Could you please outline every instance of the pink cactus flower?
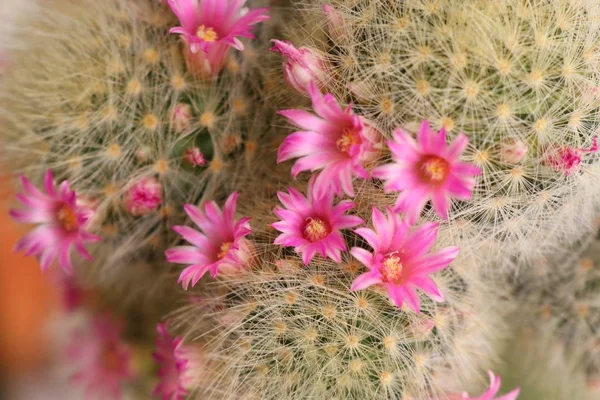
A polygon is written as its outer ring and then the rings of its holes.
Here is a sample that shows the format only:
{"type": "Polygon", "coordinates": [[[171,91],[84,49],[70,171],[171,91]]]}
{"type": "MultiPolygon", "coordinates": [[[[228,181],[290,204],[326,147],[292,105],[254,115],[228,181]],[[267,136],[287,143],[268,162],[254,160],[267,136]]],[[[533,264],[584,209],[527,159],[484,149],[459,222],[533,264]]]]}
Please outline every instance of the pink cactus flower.
{"type": "Polygon", "coordinates": [[[500,389],[501,385],[501,380],[500,376],[495,376],[493,372],[487,371],[490,378],[490,388],[485,393],[480,396],[476,397],[469,397],[467,393],[462,393],[462,400],[516,400],[521,390],[518,388],[514,390],[509,393],[499,397],[494,397],[500,389]]]}
{"type": "Polygon", "coordinates": [[[252,232],[249,223],[250,218],[245,217],[235,221],[236,205],[238,193],[234,192],[228,197],[222,212],[214,201],[206,203],[204,212],[189,203],[184,206],[186,212],[195,224],[200,227],[201,233],[187,226],[176,226],[172,228],[193,246],[179,246],[166,251],[166,257],[169,262],[184,264],[192,264],[181,273],[178,281],[186,291],[189,285],[194,286],[206,272],[210,271],[212,278],[216,277],[220,269],[243,268],[238,256],[241,240],[252,232]]]}
{"type": "Polygon", "coordinates": [[[419,129],[416,142],[409,133],[398,128],[393,134],[393,140],[387,142],[395,162],[378,167],[373,170],[373,176],[386,181],[384,188],[386,192],[401,191],[397,199],[394,210],[404,212],[411,223],[415,222],[423,209],[427,201],[431,199],[435,211],[440,218],[447,219],[450,206],[451,198],[466,200],[471,198],[475,182],[474,177],[481,173],[480,169],[473,165],[461,162],[459,158],[468,144],[468,138],[462,134],[458,135],[450,145],[446,145],[446,131],[432,132],[427,121],[423,121],[419,129]]]}
{"type": "Polygon", "coordinates": [[[307,198],[293,188],[288,188],[288,193],[278,192],[278,197],[285,208],[275,207],[274,214],[282,220],[272,224],[273,227],[282,233],[275,239],[274,244],[294,247],[295,251],[301,254],[304,264],[308,265],[316,253],[324,257],[328,257],[337,262],[341,262],[341,252],[346,250],[346,243],[340,230],[355,227],[363,223],[361,217],[344,214],[355,205],[349,200],[340,201],[337,205],[333,205],[334,193],[330,191],[326,192],[322,197],[315,196],[316,179],[311,179],[307,189],[307,198]]]}
{"type": "Polygon", "coordinates": [[[361,117],[354,114],[350,105],[345,109],[341,108],[331,94],[323,96],[314,83],[310,83],[308,90],[317,116],[300,109],[283,110],[278,112],[302,130],[289,135],[280,146],[278,153],[278,162],[298,158],[291,170],[292,176],[296,177],[300,172],[308,170],[313,171],[322,170],[316,178],[314,190],[316,197],[322,197],[326,192],[333,191],[339,195],[343,192],[352,197],[354,196],[354,190],[352,182],[353,175],[365,179],[369,178],[369,174],[364,167],[366,163],[376,159],[378,152],[375,147],[379,140],[379,133],[374,129],[361,117]]]}
{"type": "Polygon", "coordinates": [[[582,160],[582,154],[587,153],[593,153],[598,151],[598,144],[597,137],[592,138],[592,145],[587,148],[583,148],[563,147],[556,149],[552,149],[548,151],[543,161],[547,165],[553,167],[558,172],[562,172],[568,176],[578,171],[582,160]]]}
{"type": "Polygon", "coordinates": [[[196,63],[204,64],[207,72],[215,76],[222,70],[230,47],[242,51],[245,47],[238,37],[256,38],[252,33],[253,25],[271,18],[264,14],[268,11],[267,7],[250,10],[243,8],[246,0],[168,0],[168,4],[179,19],[181,27],[172,28],[170,32],[182,35],[192,54],[202,51],[204,55],[202,60],[195,60],[196,63]]]}
{"type": "Polygon", "coordinates": [[[357,234],[364,238],[373,249],[372,253],[360,247],[351,248],[351,254],[359,261],[368,267],[370,271],[360,275],[354,281],[351,287],[352,291],[362,290],[373,285],[385,287],[391,299],[398,307],[402,307],[404,301],[414,312],[420,313],[420,300],[415,288],[420,289],[434,300],[440,302],[444,301],[444,296],[429,275],[444,269],[455,259],[459,252],[459,247],[451,247],[445,248],[436,253],[428,254],[435,242],[438,231],[438,223],[427,223],[420,226],[411,232],[410,225],[390,209],[387,210],[387,217],[374,206],[372,213],[372,222],[375,230],[367,228],[361,228],[354,230],[357,234]]]}
{"type": "Polygon", "coordinates": [[[26,255],[33,255],[39,258],[42,271],[46,271],[56,258],[65,273],[71,274],[73,269],[71,255],[73,247],[86,259],[92,258],[84,246],[86,242],[92,243],[101,240],[101,237],[92,234],[87,231],[89,221],[93,214],[91,210],[77,203],[77,196],[75,191],[71,190],[68,181],[63,181],[57,188],[53,181],[52,170],[47,170],[44,179],[44,186],[46,193],[41,192],[24,176],[20,176],[23,192],[15,196],[27,209],[10,209],[10,215],[18,222],[39,224],[34,230],[25,236],[17,243],[15,251],[24,251],[26,255]]]}
{"type": "Polygon", "coordinates": [[[189,393],[183,386],[181,381],[187,368],[188,360],[184,358],[181,346],[182,342],[182,338],[178,337],[171,337],[167,329],[167,324],[157,324],[157,328],[156,350],[153,354],[153,357],[159,365],[159,372],[158,370],[159,381],[153,393],[156,396],[160,396],[164,400],[181,400],[189,393]]]}
{"type": "Polygon", "coordinates": [[[122,398],[122,385],[134,378],[131,355],[128,347],[121,339],[121,326],[108,315],[102,315],[94,318],[87,330],[79,330],[75,332],[67,350],[67,356],[70,362],[75,365],[78,371],[71,378],[73,383],[81,385],[85,388],[85,398],[107,398],[117,400],[122,398]]]}
{"type": "Polygon", "coordinates": [[[316,86],[320,87],[325,81],[326,77],[325,64],[322,58],[312,49],[305,47],[295,48],[290,41],[272,40],[274,46],[269,50],[278,52],[284,56],[286,60],[283,64],[283,70],[284,78],[289,86],[301,93],[307,93],[310,82],[314,82],[316,86]]]}
{"type": "Polygon", "coordinates": [[[151,177],[149,178],[144,178],[134,183],[129,189],[125,195],[123,204],[126,211],[135,216],[142,216],[147,215],[155,211],[159,208],[163,201],[162,185],[156,178],[151,177]]]}
{"type": "Polygon", "coordinates": [[[202,166],[206,164],[206,161],[202,152],[200,148],[196,147],[191,147],[186,150],[184,155],[184,159],[190,164],[195,167],[198,166],[202,166]]]}

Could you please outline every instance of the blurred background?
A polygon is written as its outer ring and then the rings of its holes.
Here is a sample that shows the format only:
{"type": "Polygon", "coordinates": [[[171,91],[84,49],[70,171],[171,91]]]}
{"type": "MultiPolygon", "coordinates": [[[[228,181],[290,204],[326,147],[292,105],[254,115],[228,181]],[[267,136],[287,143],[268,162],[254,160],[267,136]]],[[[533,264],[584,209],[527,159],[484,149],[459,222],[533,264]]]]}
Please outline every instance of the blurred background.
{"type": "MultiPolygon", "coordinates": [[[[48,340],[49,318],[58,305],[57,297],[50,280],[42,275],[35,259],[12,253],[12,249],[26,227],[16,225],[8,216],[8,210],[13,204],[13,192],[7,178],[2,176],[0,164],[0,399],[15,400],[54,399],[62,392],[58,384],[59,380],[50,378],[52,368],[48,368],[52,358],[49,351],[48,340]]],[[[2,44],[10,40],[11,32],[10,21],[17,15],[32,5],[30,0],[0,0],[0,74],[3,62],[2,53],[2,44]]]]}

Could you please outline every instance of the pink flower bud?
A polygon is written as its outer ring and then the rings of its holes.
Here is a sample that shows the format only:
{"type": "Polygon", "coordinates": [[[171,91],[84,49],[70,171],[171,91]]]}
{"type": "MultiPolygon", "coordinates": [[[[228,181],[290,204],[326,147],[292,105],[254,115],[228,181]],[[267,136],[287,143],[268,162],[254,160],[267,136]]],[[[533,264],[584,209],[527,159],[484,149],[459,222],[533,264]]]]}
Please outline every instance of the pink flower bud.
{"type": "Polygon", "coordinates": [[[181,132],[186,130],[190,127],[192,118],[192,114],[191,105],[183,103],[178,103],[174,108],[172,112],[172,121],[174,129],[178,132],[181,132]]]}
{"type": "Polygon", "coordinates": [[[124,204],[125,209],[131,214],[135,216],[141,216],[146,215],[156,210],[162,203],[163,199],[161,183],[154,177],[142,179],[132,185],[125,195],[124,204]]]}
{"type": "Polygon", "coordinates": [[[347,38],[344,27],[344,21],[342,16],[335,8],[328,4],[323,4],[323,10],[325,13],[327,21],[327,28],[329,35],[333,41],[338,42],[345,42],[347,38]]]}
{"type": "Polygon", "coordinates": [[[564,172],[567,176],[579,170],[579,167],[582,161],[582,154],[596,152],[598,151],[598,146],[597,137],[592,138],[592,145],[587,148],[581,148],[565,147],[550,149],[546,154],[543,160],[544,164],[553,168],[558,172],[564,172]]]}
{"type": "Polygon", "coordinates": [[[203,154],[200,149],[201,148],[195,147],[193,147],[186,150],[184,155],[184,159],[188,162],[194,167],[198,166],[202,166],[206,164],[206,161],[203,154]]]}
{"type": "Polygon", "coordinates": [[[274,46],[269,50],[278,52],[288,59],[283,64],[283,70],[284,78],[289,86],[301,93],[307,93],[308,86],[312,81],[317,86],[322,86],[325,80],[325,65],[323,59],[313,50],[305,47],[295,48],[289,41],[273,40],[274,46]]]}
{"type": "Polygon", "coordinates": [[[500,150],[501,154],[502,160],[510,164],[517,164],[521,162],[525,157],[528,151],[528,147],[526,143],[519,139],[515,138],[507,138],[502,141],[500,150]]]}

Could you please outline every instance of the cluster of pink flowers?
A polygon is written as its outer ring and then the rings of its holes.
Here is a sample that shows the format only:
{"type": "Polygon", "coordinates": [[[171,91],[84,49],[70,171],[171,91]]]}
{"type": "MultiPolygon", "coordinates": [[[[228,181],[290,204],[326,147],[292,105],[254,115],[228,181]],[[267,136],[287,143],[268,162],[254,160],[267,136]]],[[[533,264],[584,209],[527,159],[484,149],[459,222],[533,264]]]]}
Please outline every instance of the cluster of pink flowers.
{"type": "Polygon", "coordinates": [[[295,49],[290,42],[275,41],[275,49],[287,58],[284,68],[284,77],[292,88],[309,95],[316,115],[300,109],[285,110],[279,112],[301,130],[290,134],[279,147],[278,162],[296,159],[291,171],[293,178],[303,171],[311,171],[313,175],[308,187],[307,198],[292,188],[286,193],[277,193],[284,208],[277,207],[274,214],[281,219],[272,226],[281,232],[274,243],[295,248],[307,266],[316,254],[340,262],[342,252],[348,248],[340,230],[356,227],[364,223],[359,217],[344,214],[354,206],[349,200],[342,200],[334,207],[335,195],[355,197],[353,179],[383,179],[385,192],[399,192],[395,207],[387,210],[387,216],[374,207],[372,217],[374,229],[358,228],[353,231],[368,243],[373,252],[360,247],[352,247],[351,254],[369,269],[352,283],[351,290],[361,290],[373,285],[385,287],[392,301],[400,308],[405,303],[417,313],[421,310],[417,287],[436,301],[444,301],[444,296],[429,275],[447,268],[460,251],[457,247],[450,247],[434,253],[429,253],[435,242],[438,230],[438,224],[427,223],[411,229],[429,200],[440,219],[448,219],[452,199],[467,200],[471,198],[479,168],[459,160],[468,145],[467,136],[460,134],[448,145],[445,130],[433,133],[427,121],[423,121],[415,139],[407,132],[398,128],[386,143],[392,155],[392,162],[375,168],[369,172],[369,165],[380,158],[383,145],[381,133],[369,121],[354,113],[351,106],[342,109],[332,94],[322,94],[319,87],[323,86],[324,62],[308,49],[295,49]]]}
{"type": "Polygon", "coordinates": [[[99,398],[122,399],[122,386],[134,378],[132,357],[130,349],[121,339],[122,326],[109,315],[100,315],[93,318],[85,329],[81,329],[74,332],[67,350],[67,356],[71,364],[75,366],[77,371],[72,377],[73,382],[84,387],[86,398],[99,398]]]}

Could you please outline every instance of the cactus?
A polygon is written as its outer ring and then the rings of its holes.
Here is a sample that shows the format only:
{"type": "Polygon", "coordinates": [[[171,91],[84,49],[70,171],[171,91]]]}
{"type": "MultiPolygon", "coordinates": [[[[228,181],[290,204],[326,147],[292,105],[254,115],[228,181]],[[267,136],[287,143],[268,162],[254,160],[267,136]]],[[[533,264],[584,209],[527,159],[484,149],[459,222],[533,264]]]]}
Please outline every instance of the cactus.
{"type": "MultiPolygon", "coordinates": [[[[355,111],[367,119],[387,137],[398,126],[414,132],[421,119],[429,119],[436,129],[445,128],[452,137],[463,131],[470,140],[468,159],[482,169],[482,174],[470,201],[453,201],[449,230],[465,253],[469,252],[475,265],[492,265],[495,261],[518,257],[523,264],[507,263],[519,267],[574,241],[582,234],[581,226],[592,220],[598,186],[593,182],[598,171],[595,138],[598,128],[598,34],[598,6],[582,0],[548,1],[544,0],[495,2],[446,0],[435,1],[413,0],[398,3],[361,0],[333,0],[323,6],[320,1],[306,0],[298,7],[295,15],[298,22],[288,29],[286,37],[305,54],[320,57],[328,78],[318,80],[324,91],[333,93],[337,99],[353,103],[355,111]]],[[[429,218],[435,213],[426,210],[421,216],[429,218]]],[[[315,61],[305,64],[314,68],[315,61]]]]}
{"type": "MultiPolygon", "coordinates": [[[[419,314],[406,307],[399,309],[389,300],[385,291],[373,290],[350,292],[349,287],[363,267],[347,254],[340,263],[317,256],[306,268],[301,256],[273,244],[274,233],[268,224],[274,221],[270,208],[272,199],[248,196],[239,200],[240,214],[252,212],[255,249],[249,270],[221,275],[217,280],[204,284],[196,299],[176,313],[174,327],[191,341],[198,337],[206,371],[196,382],[195,398],[265,399],[278,398],[367,398],[374,399],[443,397],[452,391],[458,392],[482,379],[480,373],[495,357],[493,349],[503,337],[502,308],[511,309],[495,291],[488,289],[478,276],[461,270],[447,270],[435,276],[435,281],[446,296],[446,303],[438,303],[423,297],[419,314]]],[[[365,208],[357,213],[367,220],[371,209],[365,208]]],[[[359,244],[358,236],[348,242],[359,244]]]]}
{"type": "Polygon", "coordinates": [[[260,158],[256,157],[261,137],[268,134],[274,113],[264,98],[266,79],[257,54],[266,41],[259,37],[273,35],[263,32],[242,54],[230,53],[223,72],[212,80],[198,74],[190,57],[186,58],[179,38],[167,31],[178,22],[168,7],[153,1],[112,1],[101,3],[88,0],[73,4],[67,1],[44,2],[8,45],[6,78],[0,82],[0,107],[3,166],[37,180],[50,168],[58,181],[68,180],[82,202],[96,211],[89,229],[105,238],[93,250],[94,261],[85,265],[79,273],[95,284],[118,287],[131,294],[155,294],[166,281],[159,276],[169,273],[163,254],[164,248],[176,239],[170,228],[184,219],[183,203],[196,204],[208,199],[227,195],[233,187],[253,176],[260,176],[260,158]],[[142,284],[139,277],[147,278],[142,284]]]}

